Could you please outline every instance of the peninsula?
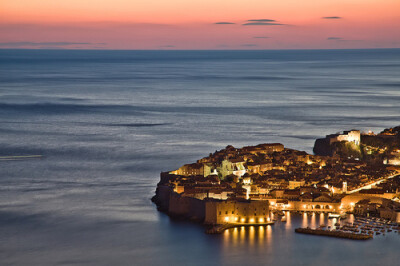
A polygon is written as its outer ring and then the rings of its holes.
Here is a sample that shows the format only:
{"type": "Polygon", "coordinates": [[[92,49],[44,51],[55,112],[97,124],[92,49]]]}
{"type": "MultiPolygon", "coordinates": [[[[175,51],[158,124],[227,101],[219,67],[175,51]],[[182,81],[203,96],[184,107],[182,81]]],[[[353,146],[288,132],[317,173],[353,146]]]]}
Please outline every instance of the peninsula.
{"type": "Polygon", "coordinates": [[[248,225],[265,225],[273,223],[270,212],[292,211],[297,212],[321,212],[339,215],[347,212],[363,216],[373,216],[383,218],[396,223],[400,222],[400,176],[400,160],[396,159],[400,157],[400,127],[388,129],[376,135],[371,132],[361,134],[357,129],[327,136],[323,139],[316,140],[314,149],[315,155],[285,147],[279,143],[272,143],[236,148],[230,145],[190,164],[186,164],[175,170],[161,173],[161,177],[156,190],[156,194],[152,199],[157,205],[159,210],[165,212],[171,216],[178,216],[221,228],[248,225]]]}

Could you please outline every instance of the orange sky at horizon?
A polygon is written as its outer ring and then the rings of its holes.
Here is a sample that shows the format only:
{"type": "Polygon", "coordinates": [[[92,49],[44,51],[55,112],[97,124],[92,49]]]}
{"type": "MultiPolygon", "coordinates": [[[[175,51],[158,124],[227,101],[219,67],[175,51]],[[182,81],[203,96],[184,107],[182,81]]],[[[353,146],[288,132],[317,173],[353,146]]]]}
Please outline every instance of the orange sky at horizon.
{"type": "Polygon", "coordinates": [[[279,1],[249,0],[245,2],[237,0],[226,1],[198,0],[187,1],[181,0],[153,0],[143,1],[121,0],[71,0],[67,1],[41,0],[2,0],[0,4],[0,48],[49,48],[132,49],[293,49],[336,48],[392,48],[400,47],[400,0],[333,0],[313,1],[283,0],[279,1]],[[253,25],[243,25],[255,19],[268,19],[276,21],[253,21],[253,25]],[[236,24],[214,24],[217,22],[230,22],[236,24]],[[340,17],[325,19],[322,17],[340,17]]]}

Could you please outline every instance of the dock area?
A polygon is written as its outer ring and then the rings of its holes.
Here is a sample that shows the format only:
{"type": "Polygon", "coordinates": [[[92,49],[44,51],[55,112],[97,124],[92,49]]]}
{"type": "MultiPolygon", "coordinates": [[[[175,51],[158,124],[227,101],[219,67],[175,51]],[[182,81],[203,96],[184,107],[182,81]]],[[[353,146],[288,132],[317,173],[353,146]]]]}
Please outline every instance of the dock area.
{"type": "Polygon", "coordinates": [[[373,235],[369,234],[355,233],[351,232],[347,232],[335,230],[312,229],[310,229],[312,228],[299,228],[295,229],[296,234],[297,233],[307,234],[323,236],[327,236],[340,238],[344,238],[356,240],[365,240],[372,239],[373,235]]]}

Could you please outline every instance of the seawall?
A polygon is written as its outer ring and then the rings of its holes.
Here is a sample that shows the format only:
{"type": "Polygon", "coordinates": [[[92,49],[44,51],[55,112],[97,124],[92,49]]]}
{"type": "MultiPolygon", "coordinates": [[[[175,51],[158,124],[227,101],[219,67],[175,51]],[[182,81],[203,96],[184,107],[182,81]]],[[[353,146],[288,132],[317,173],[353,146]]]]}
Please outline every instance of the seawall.
{"type": "Polygon", "coordinates": [[[298,228],[294,230],[297,233],[307,234],[323,236],[327,236],[340,238],[344,238],[356,240],[366,240],[371,239],[374,237],[372,235],[364,234],[357,234],[349,232],[337,231],[331,231],[318,229],[302,228],[298,228]]]}

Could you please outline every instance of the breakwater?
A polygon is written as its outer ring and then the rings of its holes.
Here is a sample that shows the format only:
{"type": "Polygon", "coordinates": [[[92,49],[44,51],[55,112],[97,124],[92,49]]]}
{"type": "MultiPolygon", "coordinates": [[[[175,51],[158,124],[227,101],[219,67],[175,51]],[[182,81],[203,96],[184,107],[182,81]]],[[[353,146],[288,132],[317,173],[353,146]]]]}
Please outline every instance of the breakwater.
{"type": "Polygon", "coordinates": [[[337,231],[335,230],[331,231],[319,229],[303,228],[299,228],[295,229],[296,234],[297,233],[307,234],[323,236],[327,236],[340,238],[344,238],[356,240],[366,240],[371,239],[374,237],[372,235],[366,234],[358,234],[350,232],[337,231]]]}
{"type": "Polygon", "coordinates": [[[224,232],[224,231],[228,229],[237,227],[241,227],[246,226],[244,227],[255,226],[262,226],[273,225],[274,223],[272,220],[271,222],[267,222],[262,225],[258,224],[243,224],[239,223],[235,224],[222,224],[212,225],[211,227],[207,228],[205,232],[208,234],[220,234],[224,232]]]}

